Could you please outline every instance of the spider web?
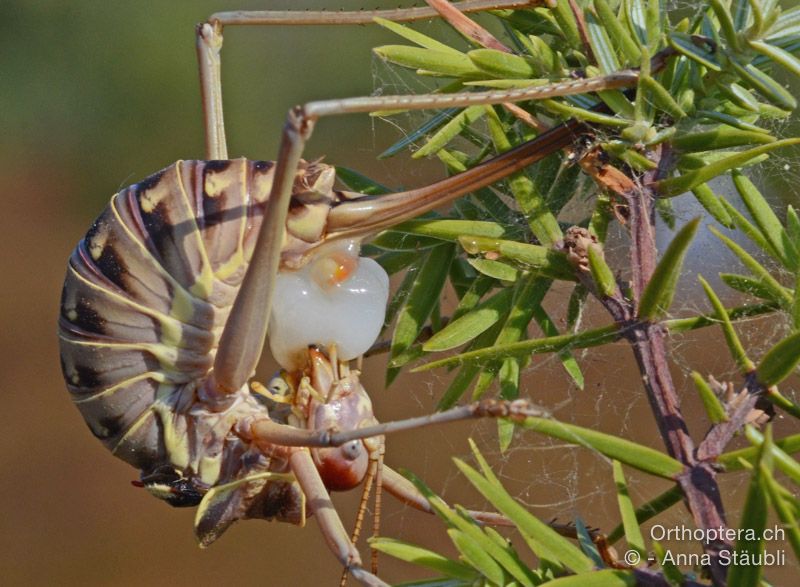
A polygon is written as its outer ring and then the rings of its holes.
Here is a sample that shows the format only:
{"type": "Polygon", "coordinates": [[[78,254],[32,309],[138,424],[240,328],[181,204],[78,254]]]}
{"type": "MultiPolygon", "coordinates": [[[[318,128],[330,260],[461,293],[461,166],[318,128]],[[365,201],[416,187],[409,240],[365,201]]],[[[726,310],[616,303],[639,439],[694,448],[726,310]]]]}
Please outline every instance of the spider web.
{"type": "MultiPolygon", "coordinates": [[[[437,447],[435,451],[416,450],[405,464],[450,502],[476,509],[491,507],[473,492],[465,491],[465,480],[441,453],[473,463],[464,438],[473,438],[511,495],[541,519],[572,522],[578,519],[607,533],[620,522],[610,460],[598,452],[528,432],[518,432],[509,449],[500,451],[495,422],[474,422],[455,432],[442,427],[426,432],[424,444],[437,447]]],[[[626,343],[620,342],[597,348],[572,351],[586,377],[583,390],[570,379],[556,355],[536,355],[522,372],[520,394],[549,409],[557,420],[607,432],[664,451],[631,350],[626,343]]],[[[713,220],[689,193],[671,200],[675,225],[679,228],[689,220],[702,215],[702,226],[689,252],[670,317],[688,317],[712,311],[696,277],[704,275],[728,308],[755,301],[729,289],[717,278],[720,271],[748,274],[735,257],[705,227],[713,225],[730,235],[769,268],[769,260],[736,232],[732,235],[713,220]]],[[[692,436],[698,444],[710,425],[689,374],[694,370],[741,389],[742,381],[718,327],[669,336],[670,369],[692,436]]],[[[734,325],[747,351],[756,362],[789,328],[789,319],[783,314],[747,318],[734,325]]],[[[379,95],[428,92],[437,89],[436,79],[424,79],[388,65],[377,59],[373,61],[373,79],[379,95]]],[[[429,413],[453,376],[440,370],[424,372],[425,380],[415,377],[402,399],[417,413],[429,413]]],[[[772,155],[766,163],[747,169],[747,174],[767,195],[776,175],[794,185],[800,185],[800,169],[789,156],[772,155]]],[[[719,479],[730,523],[736,525],[748,483],[748,475],[721,475],[719,479]]],[[[635,506],[640,506],[672,486],[626,467],[627,485],[635,506]]],[[[623,229],[614,224],[605,243],[605,255],[612,269],[627,267],[630,241],[623,229]]],[[[572,288],[556,283],[543,303],[562,333],[565,329],[566,302],[572,288]]],[[[429,115],[417,112],[382,119],[404,138],[421,125],[429,115]]],[[[666,527],[693,526],[688,512],[679,503],[644,527],[656,522],[666,527]]],[[[605,325],[611,321],[597,303],[588,302],[579,329],[605,325]]],[[[746,213],[729,177],[715,181],[711,188],[746,213]]],[[[657,224],[658,250],[663,251],[675,234],[660,217],[657,224]]],[[[594,202],[589,201],[572,202],[558,218],[575,215],[577,221],[594,202]]],[[[785,136],[787,121],[772,121],[770,130],[777,136],[785,136]]],[[[530,326],[529,337],[543,336],[536,326],[530,326]]],[[[412,151],[424,143],[424,137],[415,141],[412,151]]],[[[677,547],[679,552],[691,551],[691,547],[677,547]]],[[[447,292],[450,302],[456,298],[452,291],[447,292]]],[[[674,3],[690,9],[692,3],[674,3]]],[[[728,449],[745,445],[740,440],[728,449]]],[[[401,527],[408,529],[400,512],[401,527]]],[[[403,376],[395,387],[404,386],[403,376]]]]}
{"type": "MultiPolygon", "coordinates": [[[[467,436],[473,438],[511,494],[521,503],[546,520],[554,519],[566,523],[580,516],[589,525],[609,525],[606,521],[592,520],[596,502],[605,502],[610,493],[610,462],[606,457],[556,440],[527,433],[518,433],[509,449],[500,452],[495,422],[474,422],[465,427],[465,432],[441,428],[425,433],[436,440],[425,441],[438,447],[436,451],[471,461],[465,440],[467,436]]],[[[548,408],[558,420],[586,425],[611,416],[627,429],[636,410],[647,404],[643,396],[637,401],[620,403],[610,399],[611,394],[598,378],[587,375],[586,389],[580,390],[565,374],[559,358],[554,355],[537,355],[521,375],[521,394],[548,408]],[[546,394],[541,391],[541,377],[546,377],[551,388],[546,394]]],[[[408,466],[450,502],[458,502],[478,510],[490,507],[472,493],[462,491],[465,482],[455,467],[421,450],[408,466]]],[[[434,91],[438,85],[433,78],[423,80],[375,59],[373,67],[373,78],[379,95],[415,93],[434,91]]],[[[422,385],[416,383],[413,392],[404,395],[405,401],[416,404],[414,414],[430,411],[452,377],[443,371],[429,371],[422,385]]],[[[413,112],[384,119],[405,139],[430,116],[423,113],[413,112]]],[[[557,321],[563,316],[570,288],[556,284],[545,302],[550,316],[557,321]]],[[[582,366],[587,362],[600,367],[611,363],[611,359],[590,351],[576,351],[575,355],[582,366]]],[[[477,126],[476,135],[488,139],[487,131],[477,126]]],[[[455,299],[453,291],[447,291],[445,305],[455,299]]],[[[413,150],[425,143],[423,137],[414,142],[413,150]]],[[[530,336],[542,335],[531,326],[530,336]]],[[[464,141],[458,147],[472,147],[464,141]]],[[[623,243],[613,245],[623,251],[623,243]]]]}

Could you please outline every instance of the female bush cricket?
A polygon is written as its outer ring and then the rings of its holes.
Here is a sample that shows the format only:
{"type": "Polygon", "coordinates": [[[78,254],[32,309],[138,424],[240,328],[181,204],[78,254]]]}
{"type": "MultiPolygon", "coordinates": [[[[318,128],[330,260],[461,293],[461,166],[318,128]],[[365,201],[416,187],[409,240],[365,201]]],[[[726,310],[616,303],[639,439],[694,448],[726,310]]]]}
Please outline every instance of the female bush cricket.
{"type": "MultiPolygon", "coordinates": [[[[222,111],[220,57],[224,25],[355,24],[371,22],[375,16],[406,21],[435,15],[431,10],[343,13],[237,12],[216,14],[196,29],[206,135],[206,161],[180,161],[115,195],[71,256],[64,286],[59,327],[63,373],[70,392],[93,433],[117,456],[141,470],[141,485],[174,505],[197,505],[196,532],[203,546],[212,543],[234,520],[257,517],[303,524],[307,510],[314,515],[332,551],[350,573],[364,584],[381,585],[382,581],[362,568],[354,537],[349,537],[329,500],[328,491],[365,486],[364,504],[373,481],[401,500],[426,511],[427,504],[410,483],[382,464],[384,434],[424,425],[482,416],[520,418],[540,412],[525,402],[485,401],[420,418],[378,425],[366,393],[348,362],[369,349],[382,323],[389,283],[376,262],[358,259],[358,243],[366,237],[500,179],[571,143],[573,126],[565,125],[471,170],[429,186],[376,198],[334,188],[335,168],[300,159],[315,122],[323,116],[391,109],[424,109],[528,100],[626,86],[636,81],[632,72],[529,89],[460,94],[354,98],[314,102],[290,110],[276,163],[228,159],[222,111]],[[248,385],[263,347],[272,312],[271,347],[289,376],[258,397],[248,385]],[[355,307],[359,315],[353,336],[326,321],[355,307]]],[[[491,2],[480,0],[461,3],[465,10],[526,6],[528,2],[491,2]]],[[[497,521],[496,515],[475,513],[476,517],[497,521]]]]}

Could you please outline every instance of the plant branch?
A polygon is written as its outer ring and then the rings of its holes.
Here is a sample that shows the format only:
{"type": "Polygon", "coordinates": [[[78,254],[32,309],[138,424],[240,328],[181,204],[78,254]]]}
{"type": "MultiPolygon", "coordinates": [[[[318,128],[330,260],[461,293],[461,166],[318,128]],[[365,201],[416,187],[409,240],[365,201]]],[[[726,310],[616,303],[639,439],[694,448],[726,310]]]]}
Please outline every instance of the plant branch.
{"type": "MultiPolygon", "coordinates": [[[[666,341],[667,330],[662,324],[637,320],[637,305],[654,272],[657,262],[657,253],[655,235],[655,205],[657,194],[651,186],[666,174],[673,162],[673,157],[669,148],[663,146],[650,154],[657,162],[656,168],[642,177],[641,182],[624,194],[629,210],[628,224],[631,240],[630,255],[632,300],[599,298],[607,310],[620,326],[627,326],[620,330],[631,345],[660,434],[670,455],[685,465],[685,470],[676,480],[683,491],[685,503],[697,527],[706,530],[727,526],[715,471],[710,462],[698,460],[695,454],[695,444],[689,433],[668,365],[666,341]],[[623,318],[619,308],[628,307],[623,318]]],[[[714,585],[724,585],[726,581],[726,569],[719,559],[719,551],[731,549],[731,544],[721,541],[702,544],[705,552],[711,555],[710,571],[714,585]]],[[[623,296],[620,292],[614,298],[623,296]]]]}
{"type": "Polygon", "coordinates": [[[774,413],[774,409],[768,402],[764,402],[765,396],[768,392],[758,380],[754,371],[746,375],[744,388],[729,404],[729,417],[727,421],[714,425],[703,440],[697,450],[697,460],[715,460],[724,450],[735,434],[742,429],[751,417],[754,409],[758,410],[762,403],[768,404],[761,409],[768,408],[770,412],[774,413]]]}

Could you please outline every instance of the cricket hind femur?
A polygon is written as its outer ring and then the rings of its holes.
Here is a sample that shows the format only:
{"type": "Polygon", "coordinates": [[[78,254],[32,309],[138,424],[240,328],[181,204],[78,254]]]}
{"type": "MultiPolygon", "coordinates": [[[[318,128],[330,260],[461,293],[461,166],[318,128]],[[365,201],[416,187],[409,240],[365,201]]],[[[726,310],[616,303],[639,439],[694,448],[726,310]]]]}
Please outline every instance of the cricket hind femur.
{"type": "Polygon", "coordinates": [[[314,345],[331,349],[334,344],[340,360],[354,359],[368,350],[377,338],[383,325],[389,292],[389,281],[386,272],[372,259],[358,257],[359,245],[354,240],[323,248],[311,261],[300,269],[281,271],[276,280],[269,329],[270,348],[274,358],[285,370],[301,369],[305,364],[307,347],[314,345]]]}

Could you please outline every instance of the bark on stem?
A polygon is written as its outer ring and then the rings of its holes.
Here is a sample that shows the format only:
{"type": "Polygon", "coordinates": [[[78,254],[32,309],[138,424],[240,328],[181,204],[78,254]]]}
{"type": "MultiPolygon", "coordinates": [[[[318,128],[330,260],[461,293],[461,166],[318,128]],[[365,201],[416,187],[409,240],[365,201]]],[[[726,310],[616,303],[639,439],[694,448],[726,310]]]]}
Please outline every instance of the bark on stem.
{"type": "MultiPolygon", "coordinates": [[[[633,301],[622,299],[601,299],[608,311],[623,328],[624,336],[631,344],[648,398],[662,438],[670,455],[684,464],[685,470],[676,480],[682,488],[685,503],[697,528],[705,530],[726,528],[727,524],[714,469],[709,462],[697,460],[695,443],[689,434],[685,419],[680,408],[680,402],[669,370],[665,328],[659,324],[637,321],[636,305],[651,278],[657,262],[657,252],[655,238],[655,203],[657,195],[648,186],[670,166],[671,154],[667,148],[654,154],[659,164],[654,172],[646,174],[642,184],[625,194],[629,210],[628,225],[631,237],[630,258],[633,301]],[[624,322],[619,314],[622,307],[626,308],[624,322]]],[[[702,544],[705,552],[711,556],[710,574],[715,585],[725,585],[727,568],[720,562],[719,551],[732,549],[732,545],[722,540],[702,544]]]]}

